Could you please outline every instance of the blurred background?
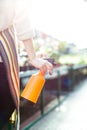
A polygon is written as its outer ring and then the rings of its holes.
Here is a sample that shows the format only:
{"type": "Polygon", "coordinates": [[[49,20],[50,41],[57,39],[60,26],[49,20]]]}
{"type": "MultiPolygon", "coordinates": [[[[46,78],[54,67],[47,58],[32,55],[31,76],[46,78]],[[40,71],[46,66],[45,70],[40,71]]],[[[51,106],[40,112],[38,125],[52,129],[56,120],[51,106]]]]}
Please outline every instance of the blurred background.
{"type": "MultiPolygon", "coordinates": [[[[30,15],[31,24],[35,32],[35,36],[33,40],[34,44],[34,46],[37,56],[48,60],[53,64],[54,68],[53,75],[51,76],[47,73],[45,77],[46,81],[44,88],[37,103],[35,104],[22,100],[21,105],[21,127],[23,130],[27,130],[31,128],[31,130],[61,130],[76,130],[82,128],[81,130],[86,130],[87,128],[85,128],[86,125],[79,127],[77,126],[83,125],[82,121],[87,123],[87,119],[85,119],[83,114],[84,109],[84,107],[86,111],[87,104],[85,101],[86,97],[87,85],[87,17],[87,0],[25,0],[26,4],[27,7],[28,5],[29,17],[30,15]],[[59,111],[58,105],[62,104],[68,95],[69,95],[69,101],[66,106],[62,107],[63,114],[60,109],[59,111]],[[44,119],[43,117],[52,110],[54,110],[57,106],[57,111],[52,114],[44,119]],[[68,119],[67,124],[65,119],[65,123],[68,127],[65,129],[65,125],[63,126],[62,121],[67,117],[68,119]],[[83,118],[76,119],[78,118],[76,118],[76,114],[80,115],[78,114],[83,115],[83,118]],[[74,107],[74,114],[72,113],[68,113],[69,111],[73,111],[72,107],[73,109],[74,107]],[[61,128],[57,127],[57,123],[59,127],[60,125],[58,124],[61,124],[61,128]],[[34,124],[38,121],[40,122],[36,125],[34,124]],[[79,123],[79,119],[84,119],[80,122],[79,123]],[[79,124],[74,124],[76,123],[78,119],[79,124]],[[81,93],[76,90],[80,89],[81,93]],[[80,101],[79,105],[75,105],[78,104],[78,100],[80,101]],[[80,98],[78,98],[78,95],[80,95],[80,98]],[[80,103],[84,103],[86,105],[84,105],[80,103]],[[69,122],[71,126],[69,128],[69,122]],[[65,113],[65,118],[64,115],[64,111],[65,113]],[[75,117],[71,116],[70,115],[75,115],[73,116],[75,117]],[[40,119],[42,119],[43,118],[42,122],[40,119]],[[50,122],[53,121],[54,123],[50,122]],[[71,118],[71,123],[70,121],[71,118]],[[74,121],[75,118],[76,120],[74,121]],[[74,128],[72,127],[75,126],[74,128]]],[[[20,74],[21,86],[21,90],[23,90],[29,78],[32,74],[37,72],[37,70],[32,66],[29,63],[28,57],[24,47],[22,43],[20,44],[19,45],[19,51],[18,49],[19,54],[20,74]]]]}
{"type": "MultiPolygon", "coordinates": [[[[25,0],[26,4],[26,6],[28,6],[31,23],[32,26],[35,32],[34,43],[35,50],[37,55],[40,57],[46,58],[46,59],[50,58],[54,59],[54,64],[87,64],[86,56],[87,54],[87,18],[86,20],[87,12],[87,2],[84,0],[39,0],[25,0]]],[[[24,49],[23,45],[19,45],[19,53],[20,66],[22,66],[26,64],[28,64],[26,53],[24,49]]]]}

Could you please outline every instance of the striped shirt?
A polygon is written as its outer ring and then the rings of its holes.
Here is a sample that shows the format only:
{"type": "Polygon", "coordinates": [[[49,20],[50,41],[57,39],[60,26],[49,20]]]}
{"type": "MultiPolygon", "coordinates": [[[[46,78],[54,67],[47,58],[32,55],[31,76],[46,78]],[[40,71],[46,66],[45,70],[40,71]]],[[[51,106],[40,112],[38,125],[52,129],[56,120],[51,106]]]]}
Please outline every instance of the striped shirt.
{"type": "MultiPolygon", "coordinates": [[[[3,60],[4,66],[5,64],[8,79],[9,85],[13,99],[14,99],[15,105],[17,109],[17,113],[19,111],[20,97],[19,77],[19,73],[18,60],[16,47],[17,39],[21,41],[31,38],[35,35],[34,34],[33,30],[31,26],[28,12],[26,4],[27,4],[28,0],[0,0],[0,57],[0,62],[2,62],[3,60]]],[[[17,129],[19,130],[19,128],[17,129]]]]}

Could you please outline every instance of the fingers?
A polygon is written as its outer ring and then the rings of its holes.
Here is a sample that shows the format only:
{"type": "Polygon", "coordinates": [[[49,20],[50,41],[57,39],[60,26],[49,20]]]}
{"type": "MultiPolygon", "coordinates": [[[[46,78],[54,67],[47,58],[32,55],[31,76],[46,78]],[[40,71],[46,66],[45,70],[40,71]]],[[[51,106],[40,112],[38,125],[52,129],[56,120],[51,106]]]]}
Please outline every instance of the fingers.
{"type": "Polygon", "coordinates": [[[40,69],[43,73],[47,73],[45,72],[49,71],[49,74],[52,75],[53,71],[53,66],[50,62],[46,61],[45,61],[41,67],[40,69]]]}
{"type": "Polygon", "coordinates": [[[49,71],[50,75],[52,75],[53,71],[53,65],[49,62],[47,60],[48,64],[47,62],[47,67],[49,71]]]}
{"type": "Polygon", "coordinates": [[[43,66],[40,68],[41,72],[45,74],[47,71],[47,67],[45,66],[43,66]]]}
{"type": "Polygon", "coordinates": [[[36,58],[32,60],[31,63],[31,64],[37,68],[38,68],[45,74],[48,70],[49,72],[49,74],[52,75],[53,71],[53,65],[49,62],[46,60],[36,58]]]}

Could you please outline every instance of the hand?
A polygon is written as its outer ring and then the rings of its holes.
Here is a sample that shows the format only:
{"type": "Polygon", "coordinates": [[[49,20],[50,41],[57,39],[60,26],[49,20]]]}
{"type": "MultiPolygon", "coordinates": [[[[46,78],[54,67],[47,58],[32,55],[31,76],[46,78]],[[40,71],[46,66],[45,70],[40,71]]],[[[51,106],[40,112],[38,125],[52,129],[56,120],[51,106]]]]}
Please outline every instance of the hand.
{"type": "Polygon", "coordinates": [[[49,62],[46,60],[39,58],[35,58],[29,62],[35,67],[38,68],[43,72],[46,73],[48,70],[49,72],[49,74],[52,75],[53,71],[53,65],[49,62]]]}

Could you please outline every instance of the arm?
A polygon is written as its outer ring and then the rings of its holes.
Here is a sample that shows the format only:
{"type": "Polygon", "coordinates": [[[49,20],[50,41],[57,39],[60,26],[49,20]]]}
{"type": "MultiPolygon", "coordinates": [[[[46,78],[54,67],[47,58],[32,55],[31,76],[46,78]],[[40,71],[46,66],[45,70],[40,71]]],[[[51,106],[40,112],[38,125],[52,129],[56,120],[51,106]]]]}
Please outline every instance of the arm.
{"type": "Polygon", "coordinates": [[[46,60],[41,59],[36,57],[36,56],[33,45],[33,40],[31,39],[27,39],[29,40],[23,40],[24,45],[28,55],[30,62],[34,67],[38,68],[42,71],[45,72],[49,71],[49,72],[51,75],[53,71],[53,67],[51,63],[50,63],[46,60]]]}
{"type": "Polygon", "coordinates": [[[32,39],[34,35],[34,34],[30,21],[29,15],[28,6],[26,6],[26,2],[24,0],[20,1],[22,0],[18,0],[15,7],[15,12],[14,25],[16,32],[16,34],[19,40],[22,41],[23,41],[24,45],[28,55],[30,62],[34,67],[38,68],[42,71],[45,72],[49,71],[50,74],[52,74],[53,68],[52,64],[45,60],[37,58],[35,53],[33,45],[33,41],[32,39]]]}

